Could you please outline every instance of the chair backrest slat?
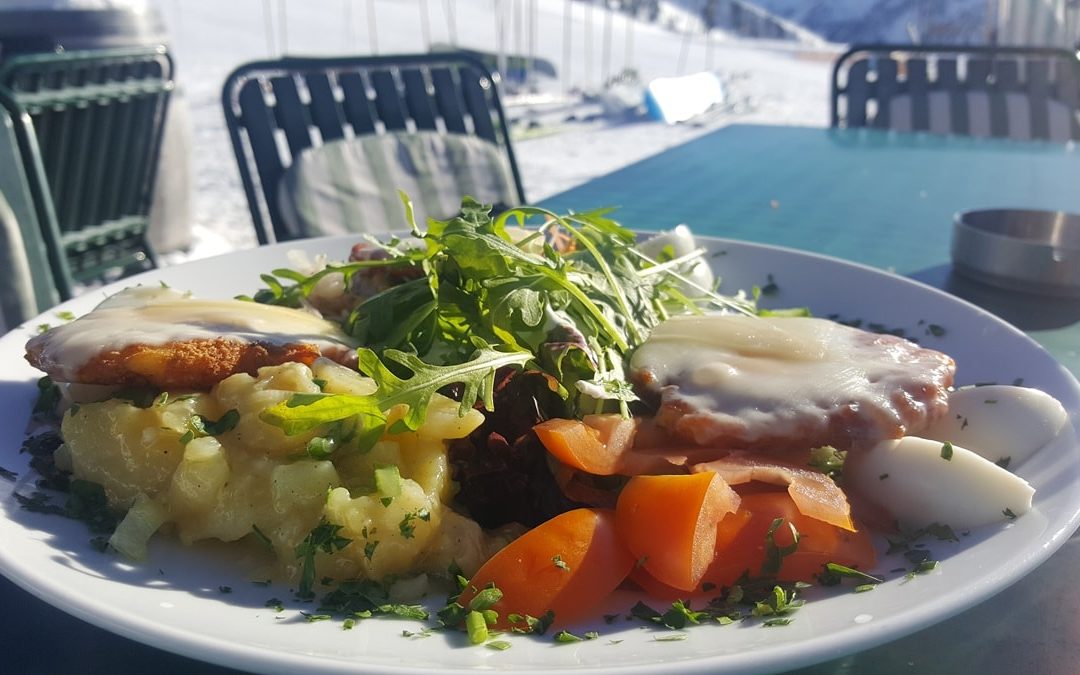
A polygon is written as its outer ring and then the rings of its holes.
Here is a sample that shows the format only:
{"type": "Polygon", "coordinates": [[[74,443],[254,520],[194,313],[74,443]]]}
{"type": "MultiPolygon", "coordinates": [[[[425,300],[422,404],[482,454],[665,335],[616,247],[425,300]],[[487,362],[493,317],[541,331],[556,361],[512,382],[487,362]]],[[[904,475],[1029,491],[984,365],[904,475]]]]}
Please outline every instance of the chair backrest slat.
{"type": "Polygon", "coordinates": [[[283,174],[302,150],[333,140],[373,134],[429,132],[474,135],[494,144],[506,157],[514,189],[522,203],[524,196],[497,87],[498,78],[472,56],[459,52],[440,52],[431,54],[375,57],[291,58],[245,64],[228,76],[221,96],[226,118],[259,241],[264,243],[297,235],[283,224],[276,194],[283,174]],[[273,102],[266,100],[265,91],[273,91],[273,102]],[[284,139],[289,151],[285,154],[279,137],[284,139]]]}
{"type": "Polygon", "coordinates": [[[370,100],[367,93],[367,85],[360,72],[342,72],[339,77],[339,81],[342,87],[344,95],[344,106],[346,118],[356,135],[372,134],[376,132],[375,121],[370,100]]]}
{"type": "Polygon", "coordinates": [[[311,118],[319,132],[323,142],[343,138],[343,119],[328,76],[324,73],[308,73],[305,80],[310,97],[311,118]]]}
{"type": "Polygon", "coordinates": [[[969,127],[969,118],[968,99],[964,86],[959,77],[958,60],[954,57],[946,56],[936,60],[937,76],[937,81],[940,88],[947,93],[947,98],[949,102],[949,128],[958,134],[967,134],[969,127]]]}
{"type": "Polygon", "coordinates": [[[375,93],[375,106],[378,116],[386,131],[402,131],[407,129],[406,115],[396,80],[392,71],[388,69],[377,69],[370,73],[371,85],[375,93]]]}
{"type": "Polygon", "coordinates": [[[486,102],[484,87],[491,86],[488,81],[469,78],[461,82],[466,108],[472,121],[474,134],[492,142],[497,142],[495,128],[490,115],[490,109],[486,102]]]}
{"type": "Polygon", "coordinates": [[[404,87],[404,97],[407,110],[417,129],[430,130],[437,130],[435,111],[433,107],[431,97],[428,92],[428,86],[422,71],[417,68],[407,68],[401,70],[401,76],[404,87]]]}
{"type": "Polygon", "coordinates": [[[831,124],[838,127],[861,127],[1003,137],[1044,139],[1059,142],[1080,139],[1080,61],[1074,53],[1064,49],[1033,47],[977,47],[946,45],[855,45],[835,62],[832,77],[831,124]]]}
{"type": "Polygon", "coordinates": [[[1028,61],[1026,65],[1026,75],[1031,121],[1031,133],[1033,138],[1046,140],[1050,138],[1049,109],[1049,103],[1051,98],[1050,73],[1050,63],[1043,59],[1028,61]]]}
{"type": "Polygon", "coordinates": [[[900,91],[898,79],[899,70],[897,61],[890,57],[885,57],[877,61],[877,77],[873,91],[877,104],[877,113],[874,118],[872,125],[878,128],[888,128],[890,124],[891,112],[888,102],[900,91]]]}
{"type": "Polygon", "coordinates": [[[926,58],[916,58],[906,61],[908,91],[911,101],[912,128],[917,131],[928,131],[930,127],[929,94],[929,79],[926,58]]]}
{"type": "Polygon", "coordinates": [[[289,74],[271,78],[270,82],[275,100],[273,110],[277,125],[284,133],[290,153],[295,156],[305,149],[312,146],[311,130],[311,121],[306,108],[301,101],[295,78],[289,74]]]}
{"type": "Polygon", "coordinates": [[[440,67],[431,69],[432,82],[435,92],[435,101],[440,115],[448,132],[464,134],[468,133],[465,121],[465,115],[459,89],[452,72],[449,68],[440,67]]]}
{"type": "MultiPolygon", "coordinates": [[[[248,80],[242,84],[237,95],[240,106],[243,111],[243,129],[246,134],[246,141],[255,150],[249,158],[254,164],[262,190],[269,191],[275,189],[283,171],[283,167],[275,136],[275,125],[273,121],[273,112],[266,103],[263,91],[263,85],[257,80],[248,80]]],[[[241,168],[241,176],[246,190],[254,190],[254,183],[249,170],[246,166],[241,168]]],[[[239,127],[231,127],[230,131],[232,135],[239,135],[240,131],[239,127]]],[[[238,143],[237,139],[233,137],[233,144],[238,143]]]]}

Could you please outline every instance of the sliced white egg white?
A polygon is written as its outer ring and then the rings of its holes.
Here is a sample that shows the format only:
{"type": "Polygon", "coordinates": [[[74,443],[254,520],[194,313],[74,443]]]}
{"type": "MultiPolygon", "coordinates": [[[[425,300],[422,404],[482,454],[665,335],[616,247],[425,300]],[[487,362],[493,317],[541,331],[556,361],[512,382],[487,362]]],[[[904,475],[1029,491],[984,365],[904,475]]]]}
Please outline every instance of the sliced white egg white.
{"type": "Polygon", "coordinates": [[[1008,459],[1008,466],[1014,467],[1036,452],[1056,437],[1067,422],[1068,416],[1062,404],[1045,392],[1033,388],[1004,385],[989,385],[959,389],[949,394],[949,413],[918,433],[922,437],[963,446],[993,462],[1008,459]]]}
{"type": "MultiPolygon", "coordinates": [[[[688,255],[699,247],[690,229],[685,225],[680,224],[671,230],[662,232],[638,244],[637,249],[651,258],[658,259],[666,247],[670,247],[670,251],[675,258],[688,255]]],[[[711,290],[714,283],[714,276],[707,260],[703,257],[680,268],[680,273],[695,285],[701,288],[711,290]]]]}
{"type": "Polygon", "coordinates": [[[868,452],[849,453],[844,468],[844,483],[885,509],[905,527],[920,528],[935,523],[947,525],[958,531],[977,527],[1019,516],[1030,510],[1034,489],[1024,480],[977,454],[960,446],[917,437],[905,437],[879,443],[868,452]]]}

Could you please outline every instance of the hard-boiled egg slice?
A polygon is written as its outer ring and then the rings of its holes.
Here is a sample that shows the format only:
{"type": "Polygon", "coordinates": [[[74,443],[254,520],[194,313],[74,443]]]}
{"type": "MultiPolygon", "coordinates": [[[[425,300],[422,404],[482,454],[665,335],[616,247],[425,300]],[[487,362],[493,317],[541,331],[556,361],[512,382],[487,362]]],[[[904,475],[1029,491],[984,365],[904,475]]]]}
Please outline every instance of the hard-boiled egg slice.
{"type": "Polygon", "coordinates": [[[890,512],[904,527],[919,528],[935,523],[948,525],[957,530],[973,528],[1021,515],[1030,510],[1034,489],[1024,480],[973,452],[957,445],[916,437],[905,437],[881,442],[866,452],[848,454],[844,468],[844,483],[890,512]]]}
{"type": "Polygon", "coordinates": [[[939,441],[947,441],[966,448],[993,462],[1007,462],[1008,466],[1015,467],[1056,437],[1067,422],[1068,416],[1062,404],[1045,392],[1032,388],[1004,385],[990,385],[963,388],[950,393],[948,399],[949,413],[918,432],[918,436],[939,441]]]}
{"type": "MultiPolygon", "coordinates": [[[[659,258],[666,247],[670,247],[672,255],[676,258],[689,254],[698,248],[697,243],[690,229],[685,225],[680,224],[671,230],[662,232],[638,244],[636,248],[641,252],[653,259],[659,258]]],[[[707,260],[703,257],[682,267],[679,272],[695,285],[702,289],[711,290],[714,283],[714,277],[707,260]]],[[[695,296],[700,293],[691,288],[686,290],[695,296]]]]}

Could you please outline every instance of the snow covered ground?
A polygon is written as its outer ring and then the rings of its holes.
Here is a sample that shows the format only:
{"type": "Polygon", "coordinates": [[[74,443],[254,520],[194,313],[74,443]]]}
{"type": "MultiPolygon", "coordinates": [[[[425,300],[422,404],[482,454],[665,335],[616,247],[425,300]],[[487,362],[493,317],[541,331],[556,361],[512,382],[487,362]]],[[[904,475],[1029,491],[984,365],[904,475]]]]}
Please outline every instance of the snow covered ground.
{"type": "MultiPolygon", "coordinates": [[[[255,245],[255,238],[221,112],[220,93],[225,76],[240,63],[279,55],[416,52],[437,41],[491,52],[506,44],[510,51],[538,56],[564,66],[557,77],[535,85],[558,104],[541,107],[519,104],[511,94],[507,111],[515,122],[515,148],[529,200],[536,201],[734,121],[823,126],[827,123],[830,62],[837,49],[741,39],[719,32],[689,32],[697,20],[665,2],[660,23],[638,21],[595,5],[559,0],[512,0],[500,23],[495,0],[377,0],[371,3],[354,0],[275,0],[155,0],[170,29],[179,81],[192,115],[195,245],[191,251],[169,257],[172,262],[255,245]],[[689,123],[669,127],[632,111],[603,105],[603,81],[629,68],[637,72],[640,84],[658,77],[712,70],[725,86],[726,100],[718,109],[689,123]],[[535,6],[535,22],[529,23],[523,10],[535,6]],[[368,16],[368,7],[374,8],[374,30],[368,16]],[[572,8],[571,22],[564,19],[567,7],[572,8]]],[[[640,89],[622,89],[632,102],[640,99],[640,89]]]]}

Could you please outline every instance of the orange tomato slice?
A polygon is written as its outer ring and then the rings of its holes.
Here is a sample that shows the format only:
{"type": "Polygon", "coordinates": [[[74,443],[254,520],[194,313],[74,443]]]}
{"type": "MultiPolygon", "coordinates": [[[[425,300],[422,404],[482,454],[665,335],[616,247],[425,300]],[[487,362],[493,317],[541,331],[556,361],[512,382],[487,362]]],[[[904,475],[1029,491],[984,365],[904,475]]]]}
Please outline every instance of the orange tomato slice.
{"type": "Polygon", "coordinates": [[[619,473],[622,455],[632,447],[636,424],[633,419],[626,419],[618,415],[589,415],[583,421],[568,419],[551,419],[534,426],[534,430],[547,451],[565,465],[596,475],[611,475],[619,473]]]}
{"type": "Polygon", "coordinates": [[[773,535],[775,545],[782,548],[791,544],[793,540],[789,525],[794,525],[800,536],[797,551],[782,558],[778,578],[789,581],[812,581],[826,563],[833,562],[865,571],[872,569],[876,563],[876,553],[871,538],[865,529],[850,531],[803,514],[786,492],[771,491],[743,494],[740,510],[749,514],[749,521],[726,548],[717,548],[715,559],[703,577],[703,582],[720,586],[733,584],[746,571],[752,577],[760,576],[766,557],[766,534],[776,517],[785,521],[773,535]]]}
{"type": "Polygon", "coordinates": [[[477,593],[492,584],[504,594],[492,608],[498,615],[497,628],[526,627],[523,623],[510,622],[510,614],[540,617],[550,610],[554,613],[555,626],[561,626],[588,617],[613,590],[624,581],[636,559],[616,535],[615,514],[608,509],[577,509],[559,515],[530,530],[499,551],[479,569],[457,601],[466,608],[477,593]]]}
{"type": "Polygon", "coordinates": [[[662,583],[679,589],[692,591],[696,588],[713,560],[719,522],[729,513],[736,511],[739,504],[739,496],[715,473],[704,472],[696,474],[633,476],[622,490],[616,508],[616,526],[624,542],[650,576],[662,583]]]}

